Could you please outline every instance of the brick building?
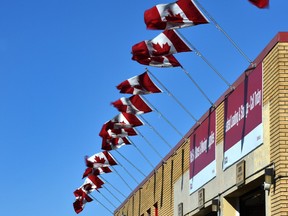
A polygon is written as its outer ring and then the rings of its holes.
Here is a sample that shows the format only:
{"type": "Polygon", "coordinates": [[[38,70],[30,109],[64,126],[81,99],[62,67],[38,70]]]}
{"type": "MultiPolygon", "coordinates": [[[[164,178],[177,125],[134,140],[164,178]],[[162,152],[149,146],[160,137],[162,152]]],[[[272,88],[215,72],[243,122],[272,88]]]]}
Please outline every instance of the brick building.
{"type": "Polygon", "coordinates": [[[149,175],[114,212],[114,216],[175,216],[222,215],[231,216],[235,215],[255,216],[270,215],[277,216],[288,215],[288,33],[281,32],[277,34],[254,61],[254,65],[250,65],[237,80],[217,101],[213,107],[203,115],[198,124],[194,125],[188,133],[178,143],[158,166],[149,175]]]}

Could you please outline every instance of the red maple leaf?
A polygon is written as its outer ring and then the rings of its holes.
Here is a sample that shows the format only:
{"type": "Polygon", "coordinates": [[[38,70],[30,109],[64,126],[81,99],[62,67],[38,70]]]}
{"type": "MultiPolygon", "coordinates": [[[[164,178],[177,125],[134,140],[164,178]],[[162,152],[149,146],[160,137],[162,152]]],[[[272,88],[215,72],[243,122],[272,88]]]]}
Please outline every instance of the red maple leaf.
{"type": "Polygon", "coordinates": [[[104,164],[105,163],[105,159],[101,157],[97,156],[94,157],[95,163],[99,163],[104,164]]]}
{"type": "Polygon", "coordinates": [[[154,50],[152,54],[155,56],[164,56],[169,54],[171,46],[170,47],[167,41],[165,44],[164,43],[162,48],[161,45],[159,43],[155,44],[154,43],[152,44],[155,51],[154,50]]]}
{"type": "Polygon", "coordinates": [[[180,14],[178,14],[174,15],[170,9],[169,11],[169,15],[164,17],[166,18],[167,22],[173,22],[182,23],[183,21],[183,16],[182,18],[180,14]]]}

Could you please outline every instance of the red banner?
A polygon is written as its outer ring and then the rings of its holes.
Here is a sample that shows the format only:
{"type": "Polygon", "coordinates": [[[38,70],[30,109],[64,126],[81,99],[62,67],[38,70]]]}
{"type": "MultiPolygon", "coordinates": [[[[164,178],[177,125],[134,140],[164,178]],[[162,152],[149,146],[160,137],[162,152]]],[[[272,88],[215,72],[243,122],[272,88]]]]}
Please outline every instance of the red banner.
{"type": "Polygon", "coordinates": [[[225,119],[224,154],[223,168],[225,169],[250,152],[258,146],[263,143],[262,115],[262,65],[259,65],[250,75],[246,76],[244,81],[226,98],[225,103],[224,113],[225,119]]]}
{"type": "Polygon", "coordinates": [[[212,111],[207,119],[204,120],[201,124],[194,132],[190,137],[190,164],[189,168],[190,174],[189,182],[190,186],[190,194],[192,193],[216,176],[215,148],[216,139],[215,134],[216,122],[216,118],[215,111],[212,111]]]}

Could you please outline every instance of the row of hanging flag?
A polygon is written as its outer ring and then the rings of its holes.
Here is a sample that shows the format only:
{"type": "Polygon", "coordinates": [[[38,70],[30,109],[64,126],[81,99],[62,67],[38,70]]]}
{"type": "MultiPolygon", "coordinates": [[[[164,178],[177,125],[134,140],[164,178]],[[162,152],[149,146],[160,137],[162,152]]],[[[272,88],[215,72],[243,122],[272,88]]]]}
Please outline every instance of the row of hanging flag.
{"type": "MultiPolygon", "coordinates": [[[[85,157],[86,168],[81,179],[85,179],[83,184],[74,191],[75,199],[73,205],[74,209],[77,214],[81,212],[87,202],[93,201],[92,192],[101,188],[105,181],[99,175],[112,172],[112,166],[119,164],[113,156],[110,151],[118,149],[123,146],[132,144],[128,137],[138,135],[136,127],[144,125],[143,121],[137,116],[154,111],[144,99],[141,95],[164,92],[151,80],[148,71],[128,79],[116,86],[120,93],[133,95],[129,98],[123,97],[111,103],[120,113],[102,125],[99,135],[102,139],[102,144],[101,149],[104,150],[89,157],[85,157]]],[[[147,29],[165,30],[154,38],[150,40],[143,41],[132,46],[132,59],[141,64],[158,67],[182,67],[173,54],[192,51],[189,45],[181,36],[177,29],[196,25],[210,23],[205,16],[195,4],[196,0],[180,0],[175,2],[166,4],[159,4],[149,9],[144,12],[144,19],[147,29]]],[[[269,6],[269,0],[248,0],[259,8],[264,8],[269,6]]]]}
{"type": "Polygon", "coordinates": [[[132,94],[132,96],[128,98],[123,97],[111,103],[120,113],[108,121],[104,123],[98,135],[102,138],[102,144],[101,148],[103,151],[95,154],[90,157],[86,156],[85,161],[86,165],[86,169],[83,174],[82,178],[85,178],[83,185],[74,191],[74,194],[76,199],[73,204],[75,212],[79,213],[83,210],[85,203],[90,202],[93,200],[88,194],[102,187],[104,182],[99,175],[112,172],[111,166],[119,164],[110,152],[112,150],[118,149],[125,145],[130,145],[131,142],[127,136],[134,136],[139,135],[135,128],[136,127],[144,125],[138,116],[139,115],[153,111],[146,101],[140,95],[155,93],[161,93],[162,91],[152,80],[147,71],[141,74],[128,79],[119,84],[117,87],[120,93],[132,94]]]}

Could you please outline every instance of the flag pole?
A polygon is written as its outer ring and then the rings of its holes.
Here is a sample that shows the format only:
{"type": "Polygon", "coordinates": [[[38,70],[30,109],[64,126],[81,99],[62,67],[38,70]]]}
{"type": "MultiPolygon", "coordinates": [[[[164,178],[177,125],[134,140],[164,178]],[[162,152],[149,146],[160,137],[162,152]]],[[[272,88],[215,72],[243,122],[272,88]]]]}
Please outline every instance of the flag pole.
{"type": "Polygon", "coordinates": [[[147,158],[136,145],[137,144],[135,144],[132,142],[131,141],[132,146],[136,148],[136,149],[142,156],[150,165],[153,169],[154,167],[153,165],[147,158]]]}
{"type": "Polygon", "coordinates": [[[209,98],[200,87],[196,82],[191,76],[189,72],[185,69],[184,68],[182,65],[181,68],[184,72],[190,79],[202,94],[208,101],[212,107],[213,105],[213,103],[209,98]]]}
{"type": "Polygon", "coordinates": [[[164,141],[165,144],[166,142],[166,145],[170,147],[171,150],[172,147],[168,142],[155,128],[142,116],[141,117],[141,118],[145,123],[146,124],[164,141]]]}
{"type": "MultiPolygon", "coordinates": [[[[161,117],[176,131],[182,138],[183,136],[183,135],[170,121],[157,109],[148,101],[149,105],[153,108],[152,109],[156,111],[160,116],[161,117]]],[[[146,97],[145,100],[147,100],[146,97]]]]}
{"type": "Polygon", "coordinates": [[[207,11],[198,1],[199,0],[193,0],[198,6],[201,10],[201,12],[202,10],[214,24],[218,30],[220,30],[225,36],[233,45],[237,50],[249,63],[250,64],[252,64],[252,61],[251,60],[240,48],[232,39],[216,21],[207,11]]]}
{"type": "Polygon", "coordinates": [[[136,169],[137,169],[137,171],[143,175],[145,177],[147,176],[139,169],[130,161],[122,154],[116,149],[116,152],[123,158],[131,165],[136,169]]]}
{"type": "Polygon", "coordinates": [[[155,152],[162,160],[163,158],[159,152],[155,149],[151,143],[147,138],[143,136],[143,134],[138,131],[137,132],[147,143],[155,152]]]}
{"type": "Polygon", "coordinates": [[[195,52],[197,56],[201,57],[204,62],[221,78],[226,84],[230,89],[234,89],[233,88],[229,82],[225,79],[221,73],[217,71],[215,67],[203,56],[201,52],[186,39],[176,28],[175,30],[177,33],[178,34],[183,38],[185,38],[185,40],[189,45],[191,49],[195,52]]]}
{"type": "Polygon", "coordinates": [[[106,179],[102,177],[102,178],[105,182],[106,183],[108,184],[115,190],[119,193],[125,198],[127,197],[120,191],[115,187],[114,188],[113,184],[109,183],[106,179]]]}
{"type": "Polygon", "coordinates": [[[101,186],[104,188],[116,199],[120,204],[121,202],[111,191],[106,188],[107,187],[101,186]]]}
{"type": "Polygon", "coordinates": [[[126,185],[131,191],[132,193],[133,190],[130,186],[124,179],[117,171],[116,169],[111,167],[115,172],[123,181],[126,185]]]}
{"type": "Polygon", "coordinates": [[[107,201],[116,209],[117,207],[105,196],[99,191],[101,190],[97,190],[105,199],[107,201]]]}
{"type": "Polygon", "coordinates": [[[108,211],[113,215],[114,214],[110,209],[100,202],[91,194],[89,194],[93,199],[94,200],[108,211]]]}
{"type": "Polygon", "coordinates": [[[198,122],[198,120],[190,113],[188,109],[186,109],[182,103],[167,89],[159,79],[146,68],[146,70],[152,77],[153,75],[153,78],[157,80],[157,81],[162,87],[168,95],[168,96],[172,97],[189,116],[196,122],[198,122]]]}
{"type": "Polygon", "coordinates": [[[120,163],[118,162],[120,161],[117,161],[119,165],[123,168],[130,177],[139,185],[139,183],[135,177],[120,163]]]}

